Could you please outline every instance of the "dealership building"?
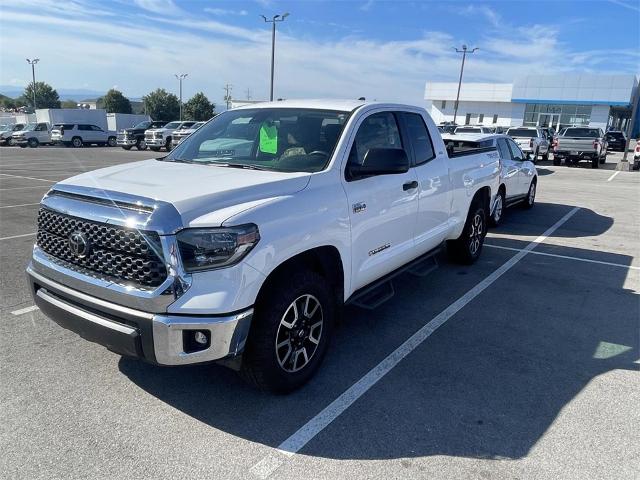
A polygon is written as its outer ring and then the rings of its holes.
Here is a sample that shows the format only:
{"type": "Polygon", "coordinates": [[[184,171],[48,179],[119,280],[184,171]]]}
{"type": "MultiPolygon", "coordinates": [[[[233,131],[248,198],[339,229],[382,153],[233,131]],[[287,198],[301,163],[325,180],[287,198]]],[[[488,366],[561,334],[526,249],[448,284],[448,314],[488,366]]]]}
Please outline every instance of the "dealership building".
{"type": "MultiPolygon", "coordinates": [[[[638,81],[635,75],[562,74],[558,75],[530,75],[516,80],[513,84],[497,83],[462,83],[459,104],[455,122],[460,125],[517,126],[550,126],[557,130],[564,127],[586,125],[608,129],[625,129],[632,116],[632,106],[638,87],[638,81]]],[[[442,83],[427,82],[425,90],[426,107],[436,123],[453,122],[458,82],[442,83]]]]}

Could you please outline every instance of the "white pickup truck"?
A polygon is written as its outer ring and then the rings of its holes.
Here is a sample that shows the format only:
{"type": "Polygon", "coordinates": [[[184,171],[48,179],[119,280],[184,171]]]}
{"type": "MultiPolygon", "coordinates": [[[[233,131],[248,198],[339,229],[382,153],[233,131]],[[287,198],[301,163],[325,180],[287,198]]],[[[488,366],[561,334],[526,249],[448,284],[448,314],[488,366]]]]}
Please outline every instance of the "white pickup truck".
{"type": "Polygon", "coordinates": [[[543,130],[537,127],[514,127],[507,130],[507,135],[511,137],[517,144],[522,151],[535,163],[541,154],[543,160],[548,160],[551,149],[551,146],[543,130]]]}
{"type": "Polygon", "coordinates": [[[51,126],[45,122],[40,122],[38,123],[30,123],[24,126],[23,130],[14,131],[11,136],[12,143],[26,149],[27,145],[32,148],[36,148],[42,144],[52,144],[51,135],[51,126]]]}
{"type": "Polygon", "coordinates": [[[469,264],[479,257],[487,229],[487,222],[500,182],[500,161],[495,147],[468,149],[450,158],[436,126],[424,109],[410,106],[359,101],[288,101],[246,106],[224,112],[201,127],[165,157],[88,172],[55,184],[43,199],[38,216],[37,239],[27,271],[33,296],[40,309],[58,324],[117,353],[162,365],[181,365],[217,361],[237,369],[257,388],[285,393],[307,382],[322,361],[336,320],[346,302],[370,309],[393,296],[392,278],[400,272],[426,273],[437,264],[435,255],[445,243],[453,259],[469,264]]]}
{"type": "Polygon", "coordinates": [[[154,151],[159,151],[163,146],[167,152],[171,150],[172,146],[172,137],[174,132],[191,128],[196,122],[192,121],[174,121],[168,123],[162,127],[149,129],[145,131],[144,138],[147,146],[154,151]]]}

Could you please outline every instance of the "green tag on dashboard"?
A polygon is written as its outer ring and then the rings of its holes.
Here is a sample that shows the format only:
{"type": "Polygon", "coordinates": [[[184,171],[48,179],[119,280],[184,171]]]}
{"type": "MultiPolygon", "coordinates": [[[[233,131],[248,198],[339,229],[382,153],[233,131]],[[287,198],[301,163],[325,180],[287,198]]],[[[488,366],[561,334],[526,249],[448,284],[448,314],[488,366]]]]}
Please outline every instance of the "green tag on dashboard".
{"type": "Polygon", "coordinates": [[[260,139],[259,148],[261,152],[272,154],[276,154],[278,149],[277,142],[277,129],[274,124],[270,125],[264,123],[260,129],[260,139]]]}

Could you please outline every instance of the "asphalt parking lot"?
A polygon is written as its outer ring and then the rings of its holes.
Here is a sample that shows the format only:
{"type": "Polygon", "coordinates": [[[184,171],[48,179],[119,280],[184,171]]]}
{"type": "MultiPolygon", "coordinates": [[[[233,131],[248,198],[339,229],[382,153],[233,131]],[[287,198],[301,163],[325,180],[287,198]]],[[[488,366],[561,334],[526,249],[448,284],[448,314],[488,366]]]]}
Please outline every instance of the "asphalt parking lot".
{"type": "Polygon", "coordinates": [[[612,171],[619,154],[610,155],[604,169],[556,167],[540,162],[537,204],[532,210],[509,209],[503,225],[489,233],[480,262],[468,268],[454,265],[441,258],[439,269],[427,277],[404,275],[395,280],[396,296],[374,312],[348,308],[322,368],[311,383],[289,396],[271,396],[253,391],[231,371],[219,366],[161,368],[121,358],[64,330],[33,309],[23,274],[33,244],[38,200],[56,180],[105,166],[149,158],[151,153],[105,148],[66,149],[62,148],[21,149],[0,147],[0,286],[2,293],[0,320],[0,477],[13,479],[222,478],[335,478],[623,479],[640,478],[640,296],[640,173],[612,171]]]}

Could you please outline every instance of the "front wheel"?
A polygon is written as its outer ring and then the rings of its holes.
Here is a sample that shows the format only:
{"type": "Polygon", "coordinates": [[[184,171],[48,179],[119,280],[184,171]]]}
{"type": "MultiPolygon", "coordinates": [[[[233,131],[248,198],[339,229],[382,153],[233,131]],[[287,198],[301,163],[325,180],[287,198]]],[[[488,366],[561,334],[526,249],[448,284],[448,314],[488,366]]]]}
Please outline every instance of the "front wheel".
{"type": "Polygon", "coordinates": [[[139,138],[136,142],[136,149],[140,151],[146,150],[147,149],[147,145],[145,140],[143,139],[145,138],[139,138]]]}
{"type": "Polygon", "coordinates": [[[39,146],[39,142],[36,138],[32,138],[28,140],[28,146],[31,148],[36,148],[39,146]]]}
{"type": "Polygon", "coordinates": [[[129,150],[131,150],[132,146],[122,146],[122,150],[123,149],[128,151],[129,150]]]}
{"type": "Polygon", "coordinates": [[[165,149],[167,152],[171,151],[172,147],[172,139],[169,137],[166,141],[165,145],[165,149]]]}
{"type": "Polygon", "coordinates": [[[8,146],[15,146],[15,140],[13,138],[9,138],[7,141],[8,146]]]}
{"type": "Polygon", "coordinates": [[[463,231],[458,239],[448,242],[449,253],[453,260],[460,263],[469,265],[473,263],[479,258],[482,248],[487,229],[486,226],[486,214],[485,209],[480,201],[474,201],[471,206],[468,215],[463,231]]]}
{"type": "Polygon", "coordinates": [[[535,200],[537,183],[533,180],[531,183],[526,197],[522,204],[523,208],[528,209],[532,208],[534,206],[535,200]]]}
{"type": "Polygon", "coordinates": [[[505,206],[505,196],[504,191],[500,191],[496,198],[494,207],[493,212],[490,217],[489,222],[491,226],[496,227],[501,223],[504,214],[505,206]]]}
{"type": "Polygon", "coordinates": [[[116,137],[109,137],[107,143],[108,146],[111,147],[116,147],[117,145],[117,141],[116,137]]]}
{"type": "Polygon", "coordinates": [[[261,390],[277,393],[285,393],[299,388],[311,378],[321,363],[330,340],[335,313],[335,303],[325,278],[318,274],[307,270],[300,270],[274,280],[264,293],[256,306],[251,329],[242,361],[241,376],[251,384],[261,390]]]}

